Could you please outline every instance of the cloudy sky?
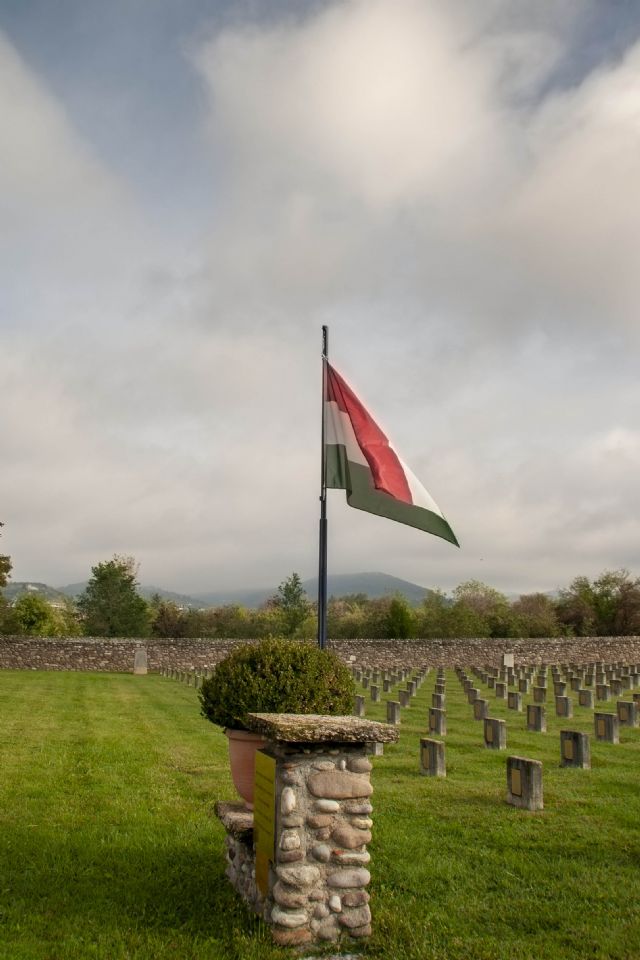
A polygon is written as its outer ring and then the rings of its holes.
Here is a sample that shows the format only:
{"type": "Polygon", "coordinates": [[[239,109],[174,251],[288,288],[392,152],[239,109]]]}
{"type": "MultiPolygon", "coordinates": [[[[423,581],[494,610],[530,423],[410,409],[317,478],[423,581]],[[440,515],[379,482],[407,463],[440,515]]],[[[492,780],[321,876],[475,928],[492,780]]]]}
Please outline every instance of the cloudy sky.
{"type": "Polygon", "coordinates": [[[441,507],[462,547],[348,508],[339,490],[329,496],[331,572],[379,570],[444,590],[476,576],[507,592],[555,589],[578,574],[625,566],[640,574],[640,265],[640,5],[634,0],[112,0],[0,0],[0,518],[6,523],[1,547],[13,557],[15,578],[61,584],[86,578],[92,565],[119,552],[136,556],[142,581],[185,592],[277,584],[294,569],[308,577],[316,571],[319,464],[320,327],[329,323],[331,356],[441,507]]]}

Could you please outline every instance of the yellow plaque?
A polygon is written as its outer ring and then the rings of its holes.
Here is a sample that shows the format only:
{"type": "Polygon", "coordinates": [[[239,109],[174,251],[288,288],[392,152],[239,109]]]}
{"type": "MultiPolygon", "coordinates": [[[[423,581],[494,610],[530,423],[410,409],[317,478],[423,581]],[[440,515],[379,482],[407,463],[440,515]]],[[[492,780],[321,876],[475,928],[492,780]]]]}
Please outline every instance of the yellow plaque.
{"type": "Polygon", "coordinates": [[[256,880],[259,890],[265,896],[268,892],[269,862],[275,859],[275,782],[276,762],[274,758],[269,756],[261,751],[257,751],[255,761],[254,804],[254,840],[256,851],[256,880]]]}
{"type": "Polygon", "coordinates": [[[619,719],[624,722],[628,722],[628,709],[626,705],[621,705],[619,708],[619,719]]]}
{"type": "Polygon", "coordinates": [[[597,721],[597,732],[598,736],[602,737],[606,736],[606,723],[604,719],[600,718],[597,721]]]}
{"type": "Polygon", "coordinates": [[[487,742],[492,743],[494,739],[494,728],[492,723],[487,723],[485,727],[485,738],[487,742]]]}
{"type": "Polygon", "coordinates": [[[425,745],[422,749],[422,756],[421,760],[423,769],[429,769],[431,765],[430,760],[430,749],[425,745]]]}
{"type": "Polygon", "coordinates": [[[512,768],[511,773],[511,791],[512,795],[517,796],[522,796],[522,792],[521,771],[517,768],[512,768]]]}
{"type": "Polygon", "coordinates": [[[267,896],[269,884],[269,858],[256,849],[256,882],[258,889],[262,894],[263,896],[267,896]]]}
{"type": "Polygon", "coordinates": [[[430,713],[429,722],[429,726],[431,730],[435,730],[436,724],[436,718],[435,714],[430,713]]]}
{"type": "Polygon", "coordinates": [[[563,742],[563,748],[564,758],[570,760],[574,760],[574,744],[572,739],[565,739],[563,742]]]}

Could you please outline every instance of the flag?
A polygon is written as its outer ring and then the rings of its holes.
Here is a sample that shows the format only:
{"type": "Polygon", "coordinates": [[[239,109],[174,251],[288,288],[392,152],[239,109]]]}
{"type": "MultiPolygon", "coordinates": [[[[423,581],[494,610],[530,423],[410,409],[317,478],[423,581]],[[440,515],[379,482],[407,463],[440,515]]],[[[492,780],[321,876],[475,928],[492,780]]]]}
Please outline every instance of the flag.
{"type": "Polygon", "coordinates": [[[436,503],[408,467],[400,458],[384,433],[348,385],[336,370],[327,362],[324,408],[325,422],[325,483],[328,488],[346,489],[347,503],[352,507],[395,520],[431,533],[459,546],[457,539],[436,503]]]}

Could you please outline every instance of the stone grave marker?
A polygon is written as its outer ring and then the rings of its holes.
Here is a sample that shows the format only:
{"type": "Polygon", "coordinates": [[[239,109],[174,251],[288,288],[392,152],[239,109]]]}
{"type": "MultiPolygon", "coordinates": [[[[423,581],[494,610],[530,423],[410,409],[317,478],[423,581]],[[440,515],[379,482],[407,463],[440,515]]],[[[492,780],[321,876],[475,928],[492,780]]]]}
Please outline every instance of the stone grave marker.
{"type": "Polygon", "coordinates": [[[597,740],[609,742],[615,744],[619,744],[619,721],[617,715],[609,713],[600,713],[596,712],[594,715],[595,735],[597,740]]]}
{"type": "Polygon", "coordinates": [[[473,707],[474,715],[474,719],[479,720],[483,720],[487,718],[489,714],[489,700],[479,698],[474,701],[473,707]]]}
{"type": "Polygon", "coordinates": [[[638,727],[638,704],[634,701],[618,700],[616,706],[618,719],[621,726],[638,727]]]}
{"type": "Polygon", "coordinates": [[[443,741],[436,740],[428,738],[420,738],[420,773],[425,776],[446,777],[445,745],[443,741]]]}
{"type": "Polygon", "coordinates": [[[446,710],[431,707],[433,708],[429,708],[429,714],[428,718],[429,730],[432,733],[436,733],[440,735],[446,735],[446,710]]]}
{"type": "Polygon", "coordinates": [[[506,749],[507,724],[505,720],[487,717],[484,721],[484,746],[490,749],[501,750],[506,749]]]}
{"type": "Polygon", "coordinates": [[[501,681],[499,683],[498,680],[495,684],[495,697],[499,699],[505,699],[507,694],[507,687],[506,683],[501,681]]]}
{"type": "Polygon", "coordinates": [[[354,699],[354,708],[353,712],[356,717],[365,717],[365,700],[364,696],[360,695],[356,695],[354,699]]]}
{"type": "Polygon", "coordinates": [[[546,732],[546,711],[544,706],[539,704],[529,704],[527,707],[527,729],[536,732],[546,732]]]}
{"type": "Polygon", "coordinates": [[[146,675],[148,672],[148,667],[147,650],[143,647],[139,647],[135,649],[133,671],[134,675],[146,675]]]}
{"type": "Polygon", "coordinates": [[[571,698],[566,696],[556,696],[555,700],[556,716],[560,717],[571,718],[573,715],[573,703],[571,698]]]}
{"type": "Polygon", "coordinates": [[[507,803],[526,810],[532,811],[543,810],[542,765],[540,761],[510,755],[507,759],[507,803]]]}
{"type": "Polygon", "coordinates": [[[409,691],[405,690],[398,690],[398,698],[402,708],[407,708],[410,706],[410,696],[409,691]]]}
{"type": "Polygon", "coordinates": [[[584,707],[593,708],[594,704],[594,698],[592,689],[583,688],[578,689],[578,699],[579,705],[584,707]]]}
{"type": "Polygon", "coordinates": [[[599,701],[606,702],[611,699],[611,688],[606,684],[596,684],[596,699],[599,701]]]}
{"type": "Polygon", "coordinates": [[[521,712],[522,710],[522,693],[514,691],[508,691],[508,708],[516,711],[521,712]]]}
{"type": "Polygon", "coordinates": [[[533,687],[533,694],[534,702],[540,704],[546,703],[547,695],[547,691],[546,687],[538,685],[533,687]]]}
{"type": "Polygon", "coordinates": [[[401,706],[399,701],[387,700],[386,702],[387,722],[396,725],[400,724],[401,720],[401,706]]]}
{"type": "Polygon", "coordinates": [[[590,742],[589,735],[585,733],[574,731],[562,730],[560,733],[560,745],[561,761],[560,765],[563,767],[576,767],[586,769],[591,768],[590,751],[590,742]]]}

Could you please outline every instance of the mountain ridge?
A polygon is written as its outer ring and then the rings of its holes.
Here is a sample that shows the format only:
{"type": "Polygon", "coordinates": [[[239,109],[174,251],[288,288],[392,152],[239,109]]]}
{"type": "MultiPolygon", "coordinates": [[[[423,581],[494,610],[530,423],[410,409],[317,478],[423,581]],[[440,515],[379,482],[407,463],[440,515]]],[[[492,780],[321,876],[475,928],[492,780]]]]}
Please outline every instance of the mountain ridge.
{"type": "MultiPolygon", "coordinates": [[[[417,604],[430,592],[427,588],[403,579],[380,572],[361,572],[352,574],[332,574],[328,576],[328,597],[340,597],[362,593],[373,599],[398,593],[404,596],[412,604],[417,604]]],[[[180,593],[151,585],[140,584],[138,590],[147,600],[157,594],[164,600],[171,601],[183,607],[197,608],[237,604],[251,608],[256,608],[277,593],[277,585],[271,588],[252,588],[218,591],[204,591],[191,594],[180,593]]],[[[39,594],[49,600],[59,600],[78,597],[87,586],[87,581],[55,587],[36,581],[12,581],[2,592],[11,602],[24,594],[39,594]]],[[[301,582],[310,600],[315,600],[317,596],[317,576],[301,582]]]]}

